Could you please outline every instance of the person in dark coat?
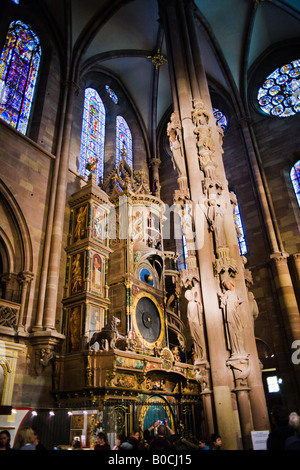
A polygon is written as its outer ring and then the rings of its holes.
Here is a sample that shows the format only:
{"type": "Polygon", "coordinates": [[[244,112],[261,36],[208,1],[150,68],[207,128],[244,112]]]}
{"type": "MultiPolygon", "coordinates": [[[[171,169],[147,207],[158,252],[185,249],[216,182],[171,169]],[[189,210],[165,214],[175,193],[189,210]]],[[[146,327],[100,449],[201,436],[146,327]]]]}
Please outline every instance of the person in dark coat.
{"type": "Polygon", "coordinates": [[[289,416],[289,423],[290,427],[294,430],[294,434],[291,437],[287,438],[285,445],[285,450],[300,450],[300,417],[296,412],[292,412],[289,416]]]}
{"type": "Polygon", "coordinates": [[[272,431],[269,434],[267,441],[267,450],[285,450],[285,443],[287,438],[293,435],[293,429],[289,425],[289,416],[281,405],[277,405],[273,407],[271,415],[273,427],[272,431]]]}
{"type": "Polygon", "coordinates": [[[175,433],[168,425],[165,420],[165,424],[161,424],[158,420],[148,429],[144,431],[144,438],[148,441],[149,445],[149,450],[154,451],[158,451],[167,452],[173,449],[173,443],[176,437],[175,433]],[[154,437],[152,433],[150,432],[157,428],[157,435],[154,437]],[[168,430],[170,434],[169,440],[166,436],[168,430]]]}

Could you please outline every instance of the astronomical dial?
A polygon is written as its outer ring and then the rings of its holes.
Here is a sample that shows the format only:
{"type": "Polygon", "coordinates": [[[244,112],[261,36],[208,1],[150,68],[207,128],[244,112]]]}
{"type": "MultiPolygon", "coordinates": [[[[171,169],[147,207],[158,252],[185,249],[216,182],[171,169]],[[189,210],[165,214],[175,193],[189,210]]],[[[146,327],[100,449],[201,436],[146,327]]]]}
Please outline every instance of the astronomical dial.
{"type": "Polygon", "coordinates": [[[139,279],[144,282],[148,284],[149,285],[153,286],[154,285],[154,281],[153,276],[151,272],[147,267],[143,267],[140,271],[139,275],[139,279]]]}
{"type": "Polygon", "coordinates": [[[161,319],[159,312],[154,302],[149,298],[145,296],[145,297],[140,298],[137,304],[135,313],[136,317],[136,324],[139,331],[145,341],[150,343],[154,343],[160,338],[162,328],[161,319]]]}

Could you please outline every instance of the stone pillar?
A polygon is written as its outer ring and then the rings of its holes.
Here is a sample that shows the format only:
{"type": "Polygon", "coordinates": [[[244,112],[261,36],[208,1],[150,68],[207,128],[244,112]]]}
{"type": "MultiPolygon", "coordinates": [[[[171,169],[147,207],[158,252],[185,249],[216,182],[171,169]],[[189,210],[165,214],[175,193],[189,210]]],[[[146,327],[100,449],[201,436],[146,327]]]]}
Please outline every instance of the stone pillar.
{"type": "Polygon", "coordinates": [[[30,283],[34,276],[33,273],[27,272],[22,272],[18,277],[19,282],[22,286],[21,295],[21,304],[19,313],[18,324],[18,329],[23,329],[27,330],[26,325],[29,324],[28,319],[27,317],[25,320],[26,320],[26,324],[24,325],[24,315],[26,302],[27,298],[28,288],[30,283]]]}
{"type": "Polygon", "coordinates": [[[291,255],[290,254],[291,268],[291,274],[295,292],[297,293],[298,291],[298,304],[300,301],[300,253],[295,253],[291,255]]]}
{"type": "Polygon", "coordinates": [[[67,100],[63,134],[63,140],[58,171],[53,225],[51,243],[46,291],[44,311],[43,322],[43,327],[49,330],[55,330],[55,323],[59,276],[60,270],[63,231],[66,202],[67,182],[69,158],[69,151],[72,127],[73,113],[73,107],[74,97],[78,90],[78,86],[72,82],[67,82],[67,100]]]}
{"type": "Polygon", "coordinates": [[[294,369],[296,380],[296,386],[298,393],[298,398],[300,394],[300,364],[293,364],[292,359],[292,355],[293,351],[292,346],[293,342],[300,339],[300,332],[299,311],[297,302],[288,264],[288,257],[287,253],[272,254],[270,258],[271,267],[273,275],[281,310],[283,315],[283,323],[287,341],[291,354],[290,368],[294,369]]]}
{"type": "MultiPolygon", "coordinates": [[[[230,373],[227,368],[226,363],[227,354],[224,336],[224,328],[217,295],[217,284],[214,276],[213,265],[214,258],[210,235],[206,229],[206,217],[202,211],[198,211],[197,217],[194,217],[195,225],[195,239],[197,240],[196,255],[198,262],[206,327],[208,349],[209,353],[212,390],[218,432],[222,435],[225,449],[237,449],[235,424],[232,411],[231,382],[230,373]]],[[[181,125],[182,145],[190,193],[190,197],[194,210],[203,196],[202,186],[203,174],[199,167],[196,138],[194,131],[195,127],[192,118],[193,100],[194,96],[191,89],[190,78],[187,70],[192,68],[190,62],[187,67],[185,59],[185,51],[192,46],[188,43],[189,33],[183,20],[181,8],[184,2],[175,2],[161,1],[162,17],[168,38],[169,53],[168,62],[171,56],[173,79],[175,86],[173,90],[174,98],[174,108],[178,110],[181,125]],[[177,33],[185,31],[182,37],[177,33]]],[[[179,160],[180,152],[173,153],[173,157],[179,160]]],[[[179,177],[185,176],[181,167],[182,173],[179,177]]],[[[205,77],[200,78],[205,81],[205,77]]]]}
{"type": "MultiPolygon", "coordinates": [[[[172,154],[181,178],[186,174],[190,196],[194,212],[195,248],[202,296],[210,371],[211,388],[213,396],[217,431],[221,434],[225,449],[238,449],[237,435],[242,431],[244,443],[249,443],[250,435],[250,424],[253,414],[253,424],[256,429],[268,429],[269,425],[260,367],[256,347],[252,320],[250,324],[250,314],[242,263],[240,258],[233,214],[222,157],[222,130],[217,127],[213,115],[206,77],[201,61],[201,46],[198,41],[192,2],[188,0],[166,1],[160,0],[161,10],[167,35],[171,68],[175,114],[179,117],[178,134],[173,140],[172,154]],[[244,378],[246,386],[250,389],[249,393],[240,393],[236,394],[240,417],[240,423],[235,422],[232,390],[234,381],[234,370],[244,368],[244,378]],[[239,310],[235,312],[229,301],[231,295],[239,297],[239,310]],[[231,315],[237,316],[241,325],[235,329],[227,318],[231,315]],[[224,287],[226,278],[234,279],[234,287],[224,287]],[[182,145],[180,150],[177,140],[179,134],[182,145]],[[185,168],[180,157],[181,152],[184,157],[185,168]],[[223,305],[218,301],[227,298],[223,305]],[[222,288],[231,291],[221,293],[222,288]]],[[[170,125],[168,135],[172,137],[170,125]]],[[[185,199],[189,198],[187,191],[185,199]]]]}

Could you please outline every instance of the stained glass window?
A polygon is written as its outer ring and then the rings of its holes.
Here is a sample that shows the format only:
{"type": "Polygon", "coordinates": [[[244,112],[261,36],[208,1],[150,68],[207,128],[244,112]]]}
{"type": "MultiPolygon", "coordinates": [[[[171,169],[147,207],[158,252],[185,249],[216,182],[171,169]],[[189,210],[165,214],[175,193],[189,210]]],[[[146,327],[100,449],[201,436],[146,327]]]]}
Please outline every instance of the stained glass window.
{"type": "Polygon", "coordinates": [[[288,117],[300,112],[300,60],[295,60],[275,70],[268,76],[263,84],[259,89],[257,99],[262,111],[270,115],[278,117],[288,117]]]}
{"type": "Polygon", "coordinates": [[[26,133],[36,82],[41,56],[41,49],[38,36],[33,31],[30,26],[20,21],[14,21],[10,25],[7,35],[5,44],[0,57],[0,117],[6,122],[11,125],[23,134],[26,133]]]}
{"type": "Polygon", "coordinates": [[[118,102],[118,98],[114,91],[107,85],[105,87],[107,92],[114,103],[117,104],[118,102]]]}
{"type": "Polygon", "coordinates": [[[291,179],[294,189],[298,203],[298,204],[300,208],[300,159],[292,168],[290,174],[291,179]]]}
{"type": "Polygon", "coordinates": [[[234,212],[235,222],[238,240],[239,250],[241,255],[245,255],[247,252],[247,246],[246,242],[244,229],[238,203],[237,202],[234,206],[234,212]]]}
{"type": "Polygon", "coordinates": [[[227,123],[228,124],[227,118],[223,112],[216,108],[213,108],[213,113],[216,120],[218,126],[219,125],[223,130],[224,132],[227,127],[227,123]]]}
{"type": "Polygon", "coordinates": [[[11,0],[14,2],[12,3],[19,4],[19,0],[11,0]]]}
{"type": "Polygon", "coordinates": [[[96,181],[98,185],[103,174],[104,164],[104,151],[105,129],[105,109],[102,101],[96,90],[91,88],[86,88],[85,92],[83,118],[82,121],[81,144],[80,150],[79,173],[83,176],[88,177],[89,172],[86,168],[86,164],[94,162],[97,158],[98,161],[95,172],[96,172],[96,181]]]}
{"type": "Polygon", "coordinates": [[[116,167],[121,160],[123,152],[125,151],[126,159],[127,163],[130,165],[131,169],[133,165],[132,142],[132,137],[131,132],[127,123],[125,119],[121,116],[117,116],[116,121],[116,167]]]}

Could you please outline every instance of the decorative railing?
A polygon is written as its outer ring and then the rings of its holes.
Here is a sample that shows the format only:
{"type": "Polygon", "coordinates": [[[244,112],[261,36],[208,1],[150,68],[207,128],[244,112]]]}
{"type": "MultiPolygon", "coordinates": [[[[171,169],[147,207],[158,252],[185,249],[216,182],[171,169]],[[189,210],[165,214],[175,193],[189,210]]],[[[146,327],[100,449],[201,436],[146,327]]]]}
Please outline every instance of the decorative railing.
{"type": "Polygon", "coordinates": [[[19,318],[19,314],[21,305],[17,303],[9,301],[4,299],[0,299],[0,326],[8,327],[11,328],[15,329],[17,327],[19,318]]]}

